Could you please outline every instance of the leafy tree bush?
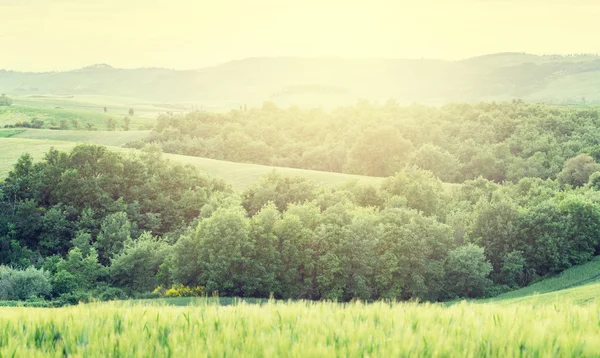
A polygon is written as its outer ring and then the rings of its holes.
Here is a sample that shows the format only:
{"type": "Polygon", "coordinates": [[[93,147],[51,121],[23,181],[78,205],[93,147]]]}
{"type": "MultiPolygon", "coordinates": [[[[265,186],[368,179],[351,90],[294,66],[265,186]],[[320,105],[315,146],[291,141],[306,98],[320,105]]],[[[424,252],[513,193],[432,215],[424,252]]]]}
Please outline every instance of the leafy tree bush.
{"type": "Polygon", "coordinates": [[[403,167],[412,149],[412,144],[409,140],[405,139],[397,129],[390,127],[382,126],[375,129],[367,129],[360,135],[349,153],[349,159],[348,168],[354,173],[375,176],[387,176],[391,175],[403,167]]]}
{"type": "Polygon", "coordinates": [[[107,269],[98,262],[98,254],[94,248],[90,249],[88,254],[84,256],[81,250],[77,246],[69,251],[66,259],[60,259],[55,267],[56,272],[52,278],[55,293],[60,294],[77,291],[90,291],[95,288],[99,280],[104,279],[107,274],[107,269]]]}
{"type": "Polygon", "coordinates": [[[12,104],[12,99],[11,99],[4,94],[3,93],[0,97],[0,106],[11,106],[12,104]]]}
{"type": "Polygon", "coordinates": [[[166,257],[168,257],[170,248],[167,243],[151,236],[149,233],[144,233],[137,240],[127,242],[124,248],[115,256],[111,259],[110,274],[111,280],[114,284],[131,292],[149,292],[159,284],[157,275],[166,257]]]}
{"type": "Polygon", "coordinates": [[[385,180],[382,186],[383,191],[389,195],[402,197],[406,199],[406,203],[408,207],[421,211],[426,215],[433,215],[443,212],[444,201],[442,185],[441,181],[433,176],[431,172],[422,170],[417,168],[406,168],[385,180]]]}
{"type": "Polygon", "coordinates": [[[51,292],[52,288],[48,273],[42,270],[39,270],[33,267],[29,267],[24,270],[18,270],[10,268],[6,266],[0,266],[0,300],[25,300],[31,297],[41,297],[48,296],[51,292]]]}
{"type": "Polygon", "coordinates": [[[123,212],[118,212],[106,216],[101,225],[100,231],[94,245],[99,251],[104,263],[106,263],[117,254],[122,251],[128,241],[131,241],[131,224],[127,217],[127,214],[123,212]]]}
{"type": "Polygon", "coordinates": [[[431,171],[432,173],[444,182],[455,182],[459,174],[461,167],[459,160],[454,155],[443,149],[433,144],[425,144],[413,152],[410,162],[413,165],[423,169],[431,171]]]}
{"type": "Polygon", "coordinates": [[[491,282],[488,278],[488,276],[492,270],[492,266],[486,259],[484,253],[484,249],[473,244],[467,244],[467,245],[459,247],[449,253],[446,268],[446,279],[449,284],[449,292],[459,297],[475,297],[483,295],[491,282]]]}
{"type": "Polygon", "coordinates": [[[286,177],[274,171],[260,179],[260,182],[252,186],[243,193],[243,203],[244,207],[249,214],[253,215],[269,202],[274,203],[280,211],[285,210],[290,203],[301,203],[315,199],[315,185],[306,179],[298,177],[286,177]]]}
{"type": "Polygon", "coordinates": [[[560,184],[568,184],[575,187],[583,186],[588,183],[590,176],[594,173],[600,171],[600,165],[590,156],[586,154],[581,154],[566,161],[564,167],[557,177],[560,184]]]}

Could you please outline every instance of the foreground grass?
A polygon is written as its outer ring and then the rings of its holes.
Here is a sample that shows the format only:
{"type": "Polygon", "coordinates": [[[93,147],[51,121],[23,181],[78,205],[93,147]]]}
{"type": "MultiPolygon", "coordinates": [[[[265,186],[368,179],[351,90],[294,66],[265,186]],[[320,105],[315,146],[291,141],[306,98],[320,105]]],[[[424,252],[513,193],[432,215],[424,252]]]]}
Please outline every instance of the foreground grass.
{"type": "Polygon", "coordinates": [[[551,356],[564,357],[600,355],[599,304],[580,306],[566,304],[559,307],[551,306],[477,304],[463,303],[448,307],[428,304],[400,303],[349,304],[300,302],[288,303],[273,302],[263,305],[242,304],[226,306],[208,304],[184,307],[126,303],[103,303],[53,309],[15,308],[0,308],[0,356],[13,357],[106,356],[140,357],[155,356],[186,357],[278,357],[391,357],[412,356],[435,357],[538,357],[551,356]]]}

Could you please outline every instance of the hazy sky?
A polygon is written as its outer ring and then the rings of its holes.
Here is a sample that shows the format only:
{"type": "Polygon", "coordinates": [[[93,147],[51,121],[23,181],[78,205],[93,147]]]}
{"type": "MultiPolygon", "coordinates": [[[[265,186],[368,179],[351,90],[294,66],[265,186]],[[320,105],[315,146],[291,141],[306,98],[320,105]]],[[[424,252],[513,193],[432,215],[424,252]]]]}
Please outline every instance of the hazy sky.
{"type": "Polygon", "coordinates": [[[181,69],[198,68],[245,57],[268,56],[319,56],[458,59],[495,52],[514,51],[534,53],[600,53],[600,0],[272,0],[0,0],[0,68],[35,71],[72,69],[95,63],[107,63],[117,67],[144,67],[155,66],[181,69]]]}

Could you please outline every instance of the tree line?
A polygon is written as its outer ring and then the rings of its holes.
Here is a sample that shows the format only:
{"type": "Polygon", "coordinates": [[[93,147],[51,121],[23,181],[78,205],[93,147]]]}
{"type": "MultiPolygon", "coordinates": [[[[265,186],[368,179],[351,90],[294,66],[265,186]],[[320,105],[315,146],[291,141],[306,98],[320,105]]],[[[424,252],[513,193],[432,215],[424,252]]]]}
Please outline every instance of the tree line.
{"type": "Polygon", "coordinates": [[[516,100],[502,103],[491,102],[472,104],[449,104],[439,107],[430,107],[422,105],[400,106],[391,101],[383,105],[376,105],[363,101],[354,106],[338,108],[329,112],[321,109],[279,108],[268,101],[260,108],[217,113],[198,111],[185,114],[164,114],[159,117],[152,133],[144,142],[129,143],[133,147],[142,147],[145,142],[158,143],[165,152],[232,161],[385,177],[393,174],[410,164],[428,170],[445,182],[461,182],[481,176],[495,182],[516,182],[525,177],[556,179],[567,160],[578,155],[589,155],[596,161],[600,159],[600,120],[596,109],[588,107],[560,107],[541,104],[530,104],[516,100]]]}

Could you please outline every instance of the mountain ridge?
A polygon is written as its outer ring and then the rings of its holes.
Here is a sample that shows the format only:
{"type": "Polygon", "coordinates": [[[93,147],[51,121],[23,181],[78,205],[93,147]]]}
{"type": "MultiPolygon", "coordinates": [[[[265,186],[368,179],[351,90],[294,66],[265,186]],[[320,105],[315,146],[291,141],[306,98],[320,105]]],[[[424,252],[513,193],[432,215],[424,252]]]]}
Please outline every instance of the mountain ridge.
{"type": "Polygon", "coordinates": [[[296,104],[303,106],[337,106],[355,103],[359,99],[378,101],[393,99],[401,103],[418,102],[435,105],[451,102],[503,101],[518,98],[522,100],[560,104],[600,103],[600,56],[592,54],[564,55],[535,55],[523,53],[497,53],[455,61],[428,59],[384,59],[370,58],[358,59],[335,57],[256,57],[230,61],[219,65],[189,70],[176,70],[158,67],[129,69],[116,68],[106,64],[95,64],[79,69],[61,72],[28,72],[0,71],[0,91],[9,95],[115,95],[149,101],[205,104],[218,108],[236,108],[243,104],[259,104],[269,100],[284,106],[296,104]]]}

